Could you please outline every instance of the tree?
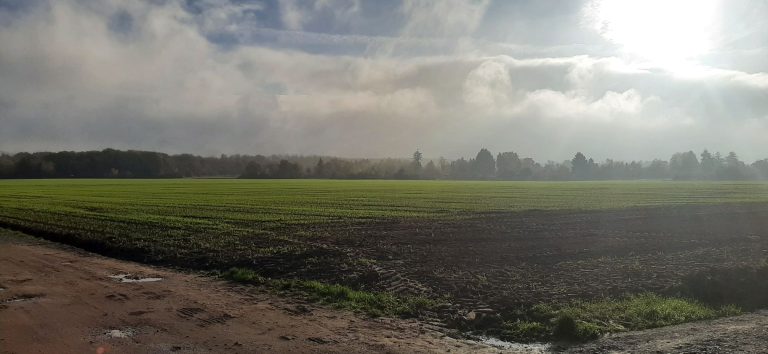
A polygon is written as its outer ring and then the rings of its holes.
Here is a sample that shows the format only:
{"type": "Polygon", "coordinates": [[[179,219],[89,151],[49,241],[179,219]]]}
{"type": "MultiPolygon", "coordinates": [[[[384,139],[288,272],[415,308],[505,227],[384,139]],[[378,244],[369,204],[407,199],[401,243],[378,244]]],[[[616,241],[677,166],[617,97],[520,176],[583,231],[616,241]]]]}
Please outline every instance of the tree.
{"type": "Polygon", "coordinates": [[[422,173],[422,177],[425,179],[438,179],[440,176],[440,172],[433,161],[431,160],[430,160],[425,167],[422,173]]]}
{"type": "Polygon", "coordinates": [[[768,159],[762,159],[764,160],[755,161],[751,166],[752,168],[755,172],[756,178],[761,179],[768,179],[768,159]]]}
{"type": "Polygon", "coordinates": [[[461,158],[450,163],[450,174],[451,178],[458,179],[466,179],[471,177],[471,167],[469,162],[462,157],[461,158]]]}
{"type": "Polygon", "coordinates": [[[725,167],[726,169],[725,174],[725,178],[733,180],[739,180],[747,178],[747,174],[745,171],[745,164],[739,160],[735,152],[730,152],[725,159],[725,167]]]}
{"type": "Polygon", "coordinates": [[[240,177],[243,178],[261,178],[262,176],[263,171],[262,170],[262,166],[258,163],[252,161],[247,164],[243,172],[240,177]]]}
{"type": "Polygon", "coordinates": [[[727,166],[732,167],[737,167],[741,165],[741,161],[738,158],[737,154],[734,152],[729,152],[728,156],[725,158],[726,164],[727,166]]]}
{"type": "Polygon", "coordinates": [[[650,164],[646,169],[646,177],[648,178],[657,179],[668,178],[669,174],[668,167],[668,162],[663,160],[655,159],[650,164]]]}
{"type": "Polygon", "coordinates": [[[325,165],[322,158],[320,158],[317,163],[315,167],[314,173],[317,178],[324,178],[325,176],[325,165]]]}
{"type": "Polygon", "coordinates": [[[298,164],[290,162],[284,159],[279,162],[276,172],[271,176],[274,178],[288,179],[299,178],[301,177],[301,168],[298,164]]]}
{"type": "Polygon", "coordinates": [[[14,162],[11,156],[4,154],[0,154],[0,178],[10,178],[14,176],[15,170],[14,162]]]}
{"type": "Polygon", "coordinates": [[[581,180],[587,179],[589,176],[589,169],[591,164],[581,152],[577,152],[573,159],[571,160],[572,168],[572,175],[574,179],[581,180]]]}
{"type": "Polygon", "coordinates": [[[540,164],[536,163],[534,159],[528,157],[521,159],[521,170],[520,175],[522,179],[534,179],[538,169],[540,168],[540,164]]]}
{"type": "Polygon", "coordinates": [[[670,158],[669,169],[673,179],[682,180],[690,180],[696,177],[699,167],[699,162],[696,156],[692,151],[681,153],[676,153],[670,158]]]}
{"type": "Polygon", "coordinates": [[[503,179],[514,179],[519,177],[520,171],[522,167],[521,161],[517,153],[513,152],[503,152],[498,154],[496,159],[497,177],[503,179]]]}
{"type": "Polygon", "coordinates": [[[496,165],[493,157],[489,150],[482,148],[478,153],[475,159],[474,168],[475,173],[478,178],[485,179],[492,178],[495,174],[496,165]]]}
{"type": "Polygon", "coordinates": [[[571,171],[566,164],[562,164],[552,161],[548,161],[542,168],[539,175],[545,180],[565,180],[569,179],[571,175],[571,171]]]}
{"type": "Polygon", "coordinates": [[[101,151],[75,151],[0,154],[0,178],[154,178],[210,176],[240,176],[244,178],[297,178],[308,177],[354,179],[383,178],[442,178],[469,179],[490,178],[532,180],[673,178],[678,179],[768,179],[768,159],[746,164],[733,152],[721,157],[720,153],[705,150],[698,156],[691,151],[674,154],[668,161],[656,160],[649,162],[636,161],[626,162],[607,159],[600,164],[578,152],[571,160],[558,163],[549,161],[543,166],[530,158],[522,158],[513,152],[501,152],[495,158],[484,147],[475,158],[450,161],[443,158],[425,163],[420,151],[414,153],[413,159],[353,159],[304,156],[221,155],[216,157],[205,157],[188,154],[172,155],[145,151],[105,149],[101,151]]]}
{"type": "Polygon", "coordinates": [[[418,149],[413,153],[413,166],[419,169],[422,167],[421,163],[423,155],[418,149]]]}
{"type": "Polygon", "coordinates": [[[440,157],[438,161],[438,167],[440,171],[441,176],[443,176],[449,173],[450,171],[450,164],[447,159],[443,158],[445,157],[440,157]]]}
{"type": "Polygon", "coordinates": [[[720,167],[720,162],[710,153],[705,149],[700,155],[700,174],[701,178],[706,179],[715,179],[717,174],[720,167]]]}

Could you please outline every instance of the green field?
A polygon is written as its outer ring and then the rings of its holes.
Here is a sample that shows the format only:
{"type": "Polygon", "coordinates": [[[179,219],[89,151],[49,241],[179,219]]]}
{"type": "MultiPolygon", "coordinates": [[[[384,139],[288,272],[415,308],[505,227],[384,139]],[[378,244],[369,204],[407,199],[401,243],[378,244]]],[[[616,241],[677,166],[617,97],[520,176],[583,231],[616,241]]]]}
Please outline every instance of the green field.
{"type": "Polygon", "coordinates": [[[296,180],[243,180],[215,179],[206,180],[0,180],[0,224],[102,249],[140,253],[146,260],[171,261],[186,258],[197,261],[257,255],[300,252],[308,247],[296,235],[303,235],[301,228],[308,224],[327,223],[351,223],[364,221],[410,218],[460,218],[483,212],[505,212],[531,210],[588,210],[671,205],[768,201],[768,183],[688,182],[563,182],[382,181],[296,180]]]}
{"type": "Polygon", "coordinates": [[[106,218],[116,221],[208,224],[212,225],[231,224],[266,228],[282,224],[344,220],[419,217],[441,217],[480,212],[499,211],[593,209],[605,209],[646,206],[768,201],[768,183],[692,182],[546,182],[426,181],[297,180],[242,180],[215,179],[211,180],[12,180],[0,181],[0,203],[3,218],[31,212],[90,219],[97,222],[106,218]]]}
{"type": "MultiPolygon", "coordinates": [[[[254,236],[276,237],[284,227],[311,223],[340,222],[406,218],[459,218],[482,212],[540,210],[587,210],[670,205],[768,201],[768,183],[684,182],[516,182],[277,180],[215,180],[0,180],[0,222],[6,225],[109,244],[113,246],[155,250],[165,245],[180,247],[179,251],[239,247],[235,241],[254,236]]],[[[262,247],[248,246],[259,252],[274,252],[298,246],[289,242],[284,245],[270,242],[262,247]]]]}

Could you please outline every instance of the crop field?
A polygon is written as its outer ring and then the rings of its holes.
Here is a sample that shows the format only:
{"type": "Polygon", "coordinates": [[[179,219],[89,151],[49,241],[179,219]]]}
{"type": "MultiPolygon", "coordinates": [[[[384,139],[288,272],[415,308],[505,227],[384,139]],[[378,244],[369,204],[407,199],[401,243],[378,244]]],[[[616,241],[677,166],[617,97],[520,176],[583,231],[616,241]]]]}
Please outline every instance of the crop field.
{"type": "MultiPolygon", "coordinates": [[[[685,280],[708,269],[761,264],[768,255],[768,184],[740,182],[501,182],[273,180],[0,180],[0,225],[116,257],[192,269],[225,271],[235,267],[259,279],[266,278],[340,285],[355,290],[408,298],[425,298],[440,304],[430,316],[436,324],[455,327],[471,327],[466,314],[491,314],[502,321],[519,320],[527,309],[544,304],[597,299],[649,292],[671,294],[687,284],[685,280]]],[[[351,290],[337,290],[333,293],[352,294],[351,290]]]]}
{"type": "Polygon", "coordinates": [[[224,225],[260,230],[271,229],[289,224],[390,219],[460,217],[475,213],[538,210],[597,210],[652,206],[693,205],[768,201],[768,183],[688,182],[505,182],[310,180],[213,180],[16,180],[0,181],[0,204],[5,218],[34,213],[32,220],[47,214],[52,222],[64,218],[75,218],[94,225],[104,222],[142,223],[169,226],[220,227],[224,225]]]}

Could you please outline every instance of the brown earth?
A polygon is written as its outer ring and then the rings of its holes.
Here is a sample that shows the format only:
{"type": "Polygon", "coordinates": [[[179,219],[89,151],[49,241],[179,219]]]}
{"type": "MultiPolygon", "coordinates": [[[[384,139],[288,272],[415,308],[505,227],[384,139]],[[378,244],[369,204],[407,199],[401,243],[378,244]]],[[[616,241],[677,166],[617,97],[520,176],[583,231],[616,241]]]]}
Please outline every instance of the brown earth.
{"type": "MultiPolygon", "coordinates": [[[[420,322],[395,319],[368,319],[268,293],[259,288],[237,286],[207,277],[109,259],[66,247],[22,239],[0,239],[0,353],[203,353],[216,352],[243,353],[266,352],[378,352],[401,353],[424,352],[525,352],[526,347],[503,350],[468,341],[457,340],[428,329],[420,322]],[[132,274],[125,279],[156,277],[163,279],[155,282],[122,282],[111,275],[132,274]]],[[[768,311],[740,316],[609,336],[594,342],[561,350],[576,353],[761,353],[768,350],[768,311]]]]}
{"type": "MultiPolygon", "coordinates": [[[[447,315],[480,309],[486,312],[513,312],[536,303],[596,298],[646,291],[662,292],[679,283],[688,275],[713,268],[760,264],[768,258],[768,204],[730,204],[710,206],[688,206],[581,212],[537,211],[517,213],[489,214],[462,220],[400,221],[328,228],[313,231],[321,235],[316,242],[348,253],[350,259],[368,258],[376,262],[373,271],[348,281],[359,287],[390,291],[397,293],[447,297],[454,304],[445,310],[447,315]]],[[[304,275],[336,280],[349,273],[312,272],[304,275]]]]}
{"type": "Polygon", "coordinates": [[[241,287],[199,275],[182,273],[106,258],[60,246],[13,240],[0,241],[0,353],[157,353],[170,352],[193,353],[225,352],[232,353],[281,352],[302,353],[333,352],[343,353],[360,352],[499,352],[487,346],[454,339],[426,328],[420,322],[395,319],[366,319],[347,312],[333,310],[281,297],[254,287],[241,287]],[[153,282],[123,282],[109,276],[129,274],[128,281],[149,277],[163,278],[153,282]]]}
{"type": "Polygon", "coordinates": [[[166,253],[158,260],[151,252],[139,249],[123,249],[120,245],[79,243],[76,237],[21,229],[42,237],[68,243],[114,257],[199,270],[225,270],[232,266],[250,268],[267,277],[308,279],[345,285],[361,290],[390,292],[401,295],[420,295],[444,299],[449,304],[427,318],[434,324],[452,326],[468,312],[501,314],[505,318],[514,318],[516,314],[534,304],[579,299],[591,299],[646,291],[663,292],[681,283],[688,275],[714,268],[760,264],[768,258],[768,203],[720,204],[719,205],[634,208],[619,210],[584,211],[531,211],[508,213],[491,213],[448,220],[387,220],[364,222],[344,222],[316,225],[287,226],[273,231],[277,237],[246,236],[239,240],[247,247],[218,250],[214,255],[204,248],[176,258],[166,253]],[[249,245],[268,246],[274,241],[276,246],[288,243],[304,251],[289,252],[272,255],[254,255],[249,245]]]}
{"type": "Polygon", "coordinates": [[[622,333],[606,337],[591,343],[568,349],[569,353],[687,353],[691,354],[718,353],[768,353],[768,312],[763,311],[756,313],[708,321],[684,324],[680,325],[635,332],[622,333]]]}
{"type": "MultiPolygon", "coordinates": [[[[316,248],[316,258],[283,262],[279,259],[253,260],[252,268],[270,276],[307,278],[342,283],[368,290],[383,290],[405,295],[414,294],[445,298],[451,304],[426,322],[448,324],[472,310],[477,314],[499,313],[514,319],[514,312],[536,303],[608,296],[641,291],[664,291],[681,282],[687,275],[712,268],[762,263],[768,256],[768,204],[730,204],[581,212],[551,211],[487,214],[459,220],[415,220],[320,226],[293,236],[285,229],[285,235],[316,248]]],[[[0,349],[15,352],[92,352],[102,345],[115,352],[210,351],[382,352],[469,351],[488,348],[447,338],[422,322],[386,319],[372,320],[272,295],[256,288],[236,286],[190,274],[182,274],[48,246],[0,243],[0,314],[0,349]],[[163,277],[161,282],[119,283],[108,276],[122,273],[163,277]],[[112,338],[127,334],[129,338],[112,338]]],[[[593,351],[638,348],[653,337],[680,336],[661,329],[645,338],[627,334],[598,341],[593,351]]],[[[729,332],[735,337],[692,337],[680,347],[661,351],[679,351],[686,346],[706,348],[709,338],[715,341],[758,333],[739,325],[729,332]]],[[[740,348],[761,348],[761,340],[740,348]]]]}

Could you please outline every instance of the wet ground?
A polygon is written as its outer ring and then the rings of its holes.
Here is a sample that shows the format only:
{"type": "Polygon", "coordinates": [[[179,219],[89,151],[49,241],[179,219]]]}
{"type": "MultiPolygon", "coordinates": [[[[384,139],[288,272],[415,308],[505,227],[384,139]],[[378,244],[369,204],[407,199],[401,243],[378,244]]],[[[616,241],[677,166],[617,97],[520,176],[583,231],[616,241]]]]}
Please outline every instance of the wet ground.
{"type": "Polygon", "coordinates": [[[552,350],[577,353],[763,353],[768,351],[768,311],[734,317],[609,336],[591,343],[565,348],[547,345],[524,345],[483,338],[481,343],[450,338],[431,330],[423,323],[393,319],[369,319],[274,295],[254,287],[241,287],[198,275],[182,273],[110,259],[62,246],[0,238],[0,353],[251,353],[256,352],[333,353],[365,352],[410,353],[418,352],[543,353],[552,350]],[[151,281],[123,282],[119,279],[149,279],[163,279],[151,281]]]}
{"type": "Polygon", "coordinates": [[[7,240],[0,235],[0,312],[0,353],[245,353],[268,352],[317,353],[383,352],[388,353],[415,352],[498,352],[490,346],[453,339],[426,328],[420,322],[395,319],[369,319],[278,296],[254,287],[239,287],[207,277],[170,271],[102,257],[60,246],[7,240]]]}
{"type": "Polygon", "coordinates": [[[746,315],[720,319],[679,325],[642,331],[617,334],[579,347],[570,348],[567,352],[576,353],[726,353],[768,353],[768,312],[762,311],[746,315]]]}

